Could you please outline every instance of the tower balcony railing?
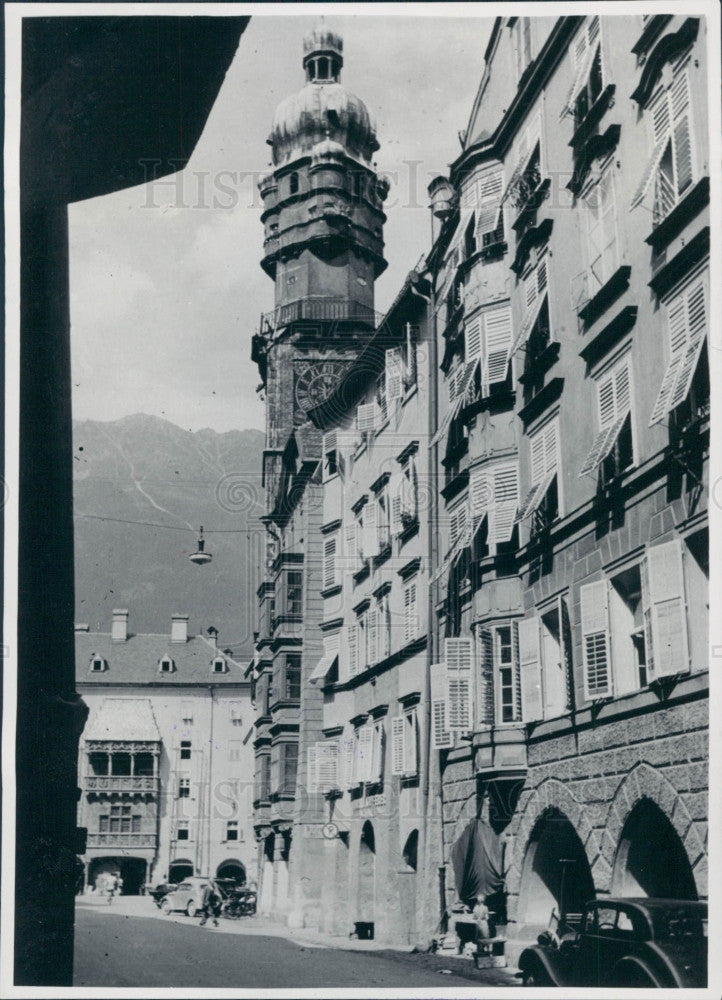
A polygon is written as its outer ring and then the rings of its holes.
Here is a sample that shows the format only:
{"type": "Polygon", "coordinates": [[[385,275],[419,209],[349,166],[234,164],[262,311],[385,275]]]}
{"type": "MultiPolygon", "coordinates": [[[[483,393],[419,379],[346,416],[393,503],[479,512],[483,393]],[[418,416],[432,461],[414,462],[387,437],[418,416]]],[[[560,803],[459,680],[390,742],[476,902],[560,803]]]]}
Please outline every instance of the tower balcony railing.
{"type": "Polygon", "coordinates": [[[112,848],[155,848],[157,844],[157,834],[150,832],[105,832],[101,833],[87,833],[87,848],[94,848],[105,847],[112,848]]]}
{"type": "Polygon", "coordinates": [[[157,792],[159,780],[158,776],[122,775],[87,775],[84,782],[86,792],[101,792],[105,791],[122,792],[157,792]]]}
{"type": "Polygon", "coordinates": [[[342,297],[307,297],[277,307],[262,315],[262,325],[274,329],[299,321],[344,321],[361,323],[374,328],[382,322],[383,316],[368,305],[342,297]]]}

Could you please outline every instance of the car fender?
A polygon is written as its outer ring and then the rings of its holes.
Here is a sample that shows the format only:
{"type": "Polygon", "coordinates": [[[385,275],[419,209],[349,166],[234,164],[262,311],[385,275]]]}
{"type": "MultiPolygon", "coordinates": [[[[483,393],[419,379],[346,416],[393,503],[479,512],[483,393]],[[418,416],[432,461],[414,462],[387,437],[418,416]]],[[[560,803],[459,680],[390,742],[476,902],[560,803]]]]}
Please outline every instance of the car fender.
{"type": "Polygon", "coordinates": [[[559,961],[555,960],[554,954],[540,947],[532,946],[527,948],[522,952],[518,961],[519,968],[522,972],[527,968],[531,968],[533,963],[540,963],[555,986],[561,986],[568,985],[568,978],[560,967],[559,961]]]}

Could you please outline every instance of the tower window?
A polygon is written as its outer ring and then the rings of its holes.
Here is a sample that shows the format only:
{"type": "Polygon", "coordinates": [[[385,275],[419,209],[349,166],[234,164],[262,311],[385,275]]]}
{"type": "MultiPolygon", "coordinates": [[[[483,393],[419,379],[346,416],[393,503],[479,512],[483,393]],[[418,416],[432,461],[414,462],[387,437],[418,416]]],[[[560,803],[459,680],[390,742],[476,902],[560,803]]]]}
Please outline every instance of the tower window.
{"type": "Polygon", "coordinates": [[[178,822],[177,833],[177,840],[182,841],[189,841],[189,825],[188,821],[182,820],[178,822]]]}
{"type": "Polygon", "coordinates": [[[180,748],[180,760],[191,760],[191,741],[181,741],[180,748]]]}
{"type": "Polygon", "coordinates": [[[289,182],[289,186],[290,194],[294,194],[298,193],[299,189],[299,175],[295,172],[290,175],[289,182]]]}

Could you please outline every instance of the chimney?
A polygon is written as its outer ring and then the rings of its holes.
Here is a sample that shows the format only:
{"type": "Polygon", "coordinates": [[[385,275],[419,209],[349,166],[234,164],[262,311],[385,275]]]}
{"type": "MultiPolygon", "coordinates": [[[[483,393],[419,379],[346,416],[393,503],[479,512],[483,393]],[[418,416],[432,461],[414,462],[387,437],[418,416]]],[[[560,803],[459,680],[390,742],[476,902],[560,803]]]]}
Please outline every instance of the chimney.
{"type": "Polygon", "coordinates": [[[189,614],[172,614],[171,643],[186,643],[188,639],[188,626],[189,614]]]}
{"type": "Polygon", "coordinates": [[[127,641],[128,635],[128,621],[129,613],[127,609],[114,609],[112,613],[112,623],[111,640],[115,642],[123,642],[127,641]]]}
{"type": "Polygon", "coordinates": [[[207,632],[213,645],[217,648],[218,642],[218,630],[213,626],[207,627],[207,632]]]}

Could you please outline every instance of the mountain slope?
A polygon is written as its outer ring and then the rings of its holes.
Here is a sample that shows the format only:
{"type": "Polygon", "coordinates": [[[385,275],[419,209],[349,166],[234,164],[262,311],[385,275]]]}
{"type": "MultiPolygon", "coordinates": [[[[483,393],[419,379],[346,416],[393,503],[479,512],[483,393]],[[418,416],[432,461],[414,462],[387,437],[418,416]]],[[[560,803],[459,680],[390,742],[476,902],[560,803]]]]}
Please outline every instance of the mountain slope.
{"type": "Polygon", "coordinates": [[[191,633],[213,625],[220,630],[219,642],[241,656],[251,655],[255,594],[263,561],[263,530],[257,518],[262,511],[261,469],[263,436],[259,430],[218,432],[207,429],[193,433],[157,417],[138,414],[111,422],[83,421],[74,423],[74,500],[75,526],[76,620],[88,623],[92,630],[108,631],[113,607],[128,607],[131,631],[168,633],[173,612],[189,613],[191,633]],[[214,554],[212,563],[198,568],[186,558],[197,548],[197,531],[201,523],[206,530],[206,550],[214,554]]]}

